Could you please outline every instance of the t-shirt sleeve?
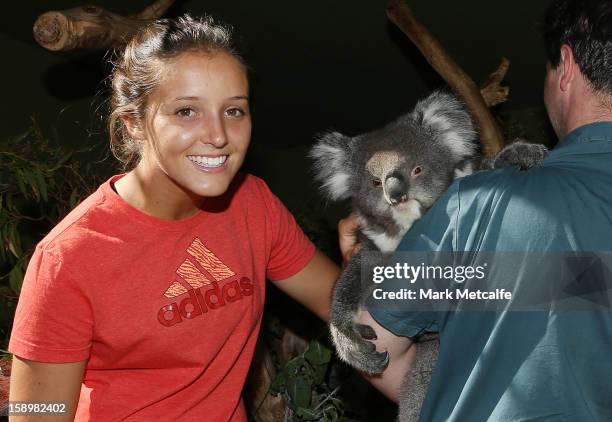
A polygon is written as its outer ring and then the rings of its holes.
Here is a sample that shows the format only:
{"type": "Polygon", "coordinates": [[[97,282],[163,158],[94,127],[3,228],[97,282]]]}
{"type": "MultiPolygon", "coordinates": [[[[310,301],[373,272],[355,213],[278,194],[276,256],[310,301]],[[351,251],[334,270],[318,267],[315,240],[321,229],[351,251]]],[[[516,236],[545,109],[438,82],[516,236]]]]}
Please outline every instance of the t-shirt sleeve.
{"type": "MultiPolygon", "coordinates": [[[[457,239],[456,239],[459,208],[459,181],[455,181],[448,189],[434,204],[421,219],[417,221],[404,237],[397,248],[397,252],[446,251],[456,250],[457,239]]],[[[417,337],[426,332],[438,332],[442,312],[437,311],[419,310],[410,310],[403,301],[377,301],[370,296],[366,304],[368,310],[374,319],[385,328],[397,335],[412,337],[417,337]]],[[[391,259],[392,267],[396,263],[405,264],[406,258],[396,254],[391,259]]],[[[422,263],[420,261],[406,264],[417,266],[422,263]]]]}
{"type": "Polygon", "coordinates": [[[316,250],[314,245],[303,232],[293,216],[276,196],[270,190],[263,180],[256,179],[266,207],[266,218],[270,236],[270,250],[266,273],[267,278],[274,281],[286,279],[296,274],[308,264],[313,257],[316,250]]]}
{"type": "Polygon", "coordinates": [[[30,360],[52,363],[61,363],[82,361],[88,358],[92,341],[93,319],[89,300],[82,288],[69,275],[58,257],[51,252],[44,249],[39,244],[30,260],[22,286],[9,345],[9,351],[17,356],[30,360]]]}

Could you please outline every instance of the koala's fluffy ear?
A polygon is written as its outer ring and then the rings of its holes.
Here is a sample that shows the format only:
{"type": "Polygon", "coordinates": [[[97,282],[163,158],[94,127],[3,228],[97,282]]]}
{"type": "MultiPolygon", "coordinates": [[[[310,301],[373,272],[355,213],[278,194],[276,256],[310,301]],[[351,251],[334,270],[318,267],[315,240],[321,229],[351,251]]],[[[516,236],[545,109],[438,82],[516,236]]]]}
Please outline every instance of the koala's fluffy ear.
{"type": "Polygon", "coordinates": [[[343,135],[337,132],[329,132],[319,137],[316,142],[309,155],[314,160],[314,169],[315,177],[320,183],[322,189],[326,191],[330,198],[336,200],[347,199],[350,195],[350,183],[352,172],[351,160],[352,156],[351,148],[352,138],[343,135]]]}
{"type": "Polygon", "coordinates": [[[474,156],[477,149],[477,135],[470,116],[462,103],[453,95],[447,92],[440,91],[436,91],[426,98],[417,103],[414,110],[411,114],[416,123],[430,128],[434,134],[436,142],[440,142],[444,144],[452,151],[454,156],[459,160],[474,156]]]}

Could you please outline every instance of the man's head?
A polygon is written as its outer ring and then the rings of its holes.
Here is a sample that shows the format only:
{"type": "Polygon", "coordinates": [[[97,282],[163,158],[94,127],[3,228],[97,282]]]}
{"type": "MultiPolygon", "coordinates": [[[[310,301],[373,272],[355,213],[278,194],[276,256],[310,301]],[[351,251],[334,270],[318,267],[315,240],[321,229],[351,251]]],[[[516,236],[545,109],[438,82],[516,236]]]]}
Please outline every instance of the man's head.
{"type": "Polygon", "coordinates": [[[612,2],[608,0],[554,0],[548,10],[545,21],[544,32],[548,62],[544,98],[553,126],[560,138],[579,125],[598,120],[597,115],[605,116],[612,112],[612,2]]]}

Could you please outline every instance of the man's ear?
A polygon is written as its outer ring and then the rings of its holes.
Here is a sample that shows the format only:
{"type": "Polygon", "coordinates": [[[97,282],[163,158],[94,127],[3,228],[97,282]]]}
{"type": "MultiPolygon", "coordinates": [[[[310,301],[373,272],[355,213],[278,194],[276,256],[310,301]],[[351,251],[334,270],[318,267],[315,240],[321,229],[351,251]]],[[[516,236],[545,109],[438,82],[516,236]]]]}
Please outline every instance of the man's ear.
{"type": "Polygon", "coordinates": [[[578,68],[576,67],[578,66],[575,60],[573,52],[570,46],[566,44],[562,44],[560,51],[560,65],[559,63],[561,73],[560,84],[560,89],[564,92],[568,90],[573,80],[577,73],[578,68]]]}
{"type": "Polygon", "coordinates": [[[125,114],[120,116],[120,118],[129,135],[132,140],[141,140],[145,139],[145,134],[143,129],[143,125],[141,120],[135,117],[125,114]]]}

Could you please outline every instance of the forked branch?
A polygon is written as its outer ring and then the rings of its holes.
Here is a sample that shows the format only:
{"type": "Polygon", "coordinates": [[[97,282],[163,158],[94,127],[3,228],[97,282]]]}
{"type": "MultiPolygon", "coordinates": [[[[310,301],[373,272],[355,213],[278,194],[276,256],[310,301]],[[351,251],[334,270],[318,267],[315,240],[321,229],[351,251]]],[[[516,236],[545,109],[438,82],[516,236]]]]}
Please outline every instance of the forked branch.
{"type": "Polygon", "coordinates": [[[481,84],[480,91],[487,106],[491,107],[506,101],[509,94],[509,87],[500,85],[505,76],[509,67],[510,63],[507,58],[503,57],[497,70],[489,75],[488,79],[481,84]]]}

